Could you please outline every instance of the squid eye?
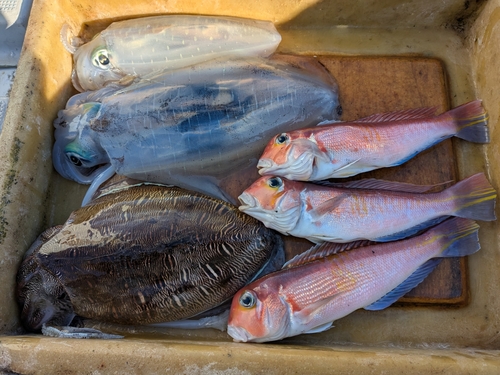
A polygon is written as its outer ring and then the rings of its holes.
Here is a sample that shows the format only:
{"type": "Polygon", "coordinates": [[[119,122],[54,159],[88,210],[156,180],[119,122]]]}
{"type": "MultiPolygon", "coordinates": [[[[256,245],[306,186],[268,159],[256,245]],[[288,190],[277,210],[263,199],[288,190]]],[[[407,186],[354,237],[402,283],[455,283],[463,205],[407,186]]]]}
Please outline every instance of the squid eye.
{"type": "Polygon", "coordinates": [[[276,137],[275,143],[278,144],[284,144],[289,140],[289,136],[285,133],[282,133],[276,137]]]}
{"type": "Polygon", "coordinates": [[[283,182],[281,178],[277,177],[273,177],[268,180],[268,186],[276,189],[281,187],[282,185],[283,187],[283,182]]]}
{"type": "Polygon", "coordinates": [[[74,155],[70,155],[69,158],[70,162],[77,166],[82,166],[82,162],[79,158],[74,155]]]}
{"type": "Polygon", "coordinates": [[[103,65],[105,65],[109,64],[109,59],[106,55],[102,54],[101,53],[98,57],[99,63],[103,65]]]}
{"type": "Polygon", "coordinates": [[[93,53],[93,64],[98,67],[104,67],[110,63],[110,62],[107,49],[100,49],[93,53]]]}
{"type": "Polygon", "coordinates": [[[251,308],[255,306],[256,302],[256,297],[254,293],[250,291],[246,291],[240,296],[239,301],[240,305],[243,307],[247,308],[251,308]]]}

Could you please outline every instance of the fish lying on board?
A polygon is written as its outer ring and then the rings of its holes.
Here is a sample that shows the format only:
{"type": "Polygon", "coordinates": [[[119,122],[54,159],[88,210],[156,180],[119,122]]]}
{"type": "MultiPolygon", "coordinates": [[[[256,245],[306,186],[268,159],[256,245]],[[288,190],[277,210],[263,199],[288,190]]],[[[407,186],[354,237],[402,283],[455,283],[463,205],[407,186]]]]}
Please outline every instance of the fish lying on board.
{"type": "Polygon", "coordinates": [[[496,219],[494,210],[496,193],[482,172],[472,176],[441,192],[424,194],[430,187],[371,179],[360,180],[342,184],[338,187],[289,180],[279,177],[263,176],[256,181],[239,196],[241,204],[239,209],[263,222],[266,226],[287,235],[305,238],[313,242],[347,242],[364,239],[381,242],[396,240],[412,235],[443,220],[448,216],[455,216],[487,221],[496,219]]]}
{"type": "Polygon", "coordinates": [[[421,282],[439,263],[443,257],[465,256],[474,253],[480,249],[478,238],[478,225],[473,221],[461,218],[452,218],[416,237],[389,243],[368,245],[342,252],[342,244],[325,243],[316,246],[288,262],[284,269],[261,278],[241,289],[233,298],[228,323],[228,333],[235,341],[248,342],[262,342],[278,340],[305,333],[315,333],[324,331],[332,327],[333,322],[361,308],[368,310],[380,310],[389,306],[421,282]]]}
{"type": "Polygon", "coordinates": [[[73,212],[64,224],[47,230],[34,242],[18,270],[16,294],[21,313],[21,321],[28,331],[38,331],[44,326],[66,326],[82,318],[114,323],[140,325],[180,320],[199,315],[230,300],[236,291],[258,276],[272,271],[265,266],[272,264],[272,270],[279,269],[285,260],[281,237],[228,203],[200,194],[177,188],[144,183],[110,190],[98,197],[88,205],[73,212]]]}
{"type": "Polygon", "coordinates": [[[488,116],[479,99],[465,104],[435,117],[435,108],[421,108],[374,115],[351,122],[323,123],[319,126],[280,133],[271,139],[260,158],[257,166],[261,175],[282,176],[292,180],[313,181],[335,178],[341,178],[380,168],[401,165],[422,151],[452,136],[479,143],[489,143],[488,124],[488,116]]]}
{"type": "Polygon", "coordinates": [[[80,94],[70,100],[66,109],[59,111],[58,118],[54,121],[56,141],[53,150],[53,165],[63,177],[85,184],[93,183],[85,200],[92,196],[97,186],[115,173],[140,180],[170,184],[202,192],[220,198],[227,199],[223,186],[218,186],[218,180],[247,167],[254,166],[265,145],[266,140],[278,131],[310,125],[319,120],[338,118],[340,109],[336,83],[323,66],[311,58],[296,56],[277,56],[272,59],[254,59],[210,62],[183,69],[158,73],[124,88],[109,87],[93,92],[80,94]]]}
{"type": "MultiPolygon", "coordinates": [[[[155,71],[166,69],[176,69],[218,58],[245,58],[258,56],[267,57],[274,52],[281,41],[281,37],[272,22],[234,17],[187,15],[165,15],[125,20],[113,23],[87,43],[73,50],[74,68],[72,76],[73,85],[78,91],[97,90],[112,82],[127,81],[127,77],[141,77],[155,71]]],[[[67,29],[61,31],[63,41],[68,38],[63,34],[67,29]]]]}

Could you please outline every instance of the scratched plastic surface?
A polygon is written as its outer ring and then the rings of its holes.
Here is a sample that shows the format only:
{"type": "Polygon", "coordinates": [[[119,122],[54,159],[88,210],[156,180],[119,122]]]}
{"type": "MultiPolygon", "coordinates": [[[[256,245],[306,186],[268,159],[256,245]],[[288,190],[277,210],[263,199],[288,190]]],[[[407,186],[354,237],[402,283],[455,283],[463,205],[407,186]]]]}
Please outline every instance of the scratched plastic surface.
{"type": "MultiPolygon", "coordinates": [[[[285,130],[295,129],[338,117],[339,105],[337,87],[330,75],[321,74],[323,67],[313,59],[293,57],[293,62],[263,59],[230,61],[215,61],[172,72],[165,71],[122,89],[109,86],[92,93],[83,93],[71,98],[65,110],[60,111],[58,117],[54,122],[56,142],[52,153],[55,169],[64,177],[83,184],[101,180],[100,176],[114,172],[141,180],[172,184],[227,199],[223,187],[218,187],[218,180],[255,164],[269,138],[285,130]],[[299,67],[301,63],[309,64],[317,69],[312,72],[299,67]]],[[[92,186],[87,196],[92,195],[92,186]]]]}
{"type": "Polygon", "coordinates": [[[184,15],[172,15],[132,19],[113,23],[90,42],[78,48],[74,55],[73,84],[80,91],[99,89],[109,82],[119,80],[127,75],[140,76],[161,69],[175,69],[221,57],[231,57],[267,56],[274,52],[281,40],[281,35],[276,31],[273,22],[231,17],[196,16],[184,15]]]}

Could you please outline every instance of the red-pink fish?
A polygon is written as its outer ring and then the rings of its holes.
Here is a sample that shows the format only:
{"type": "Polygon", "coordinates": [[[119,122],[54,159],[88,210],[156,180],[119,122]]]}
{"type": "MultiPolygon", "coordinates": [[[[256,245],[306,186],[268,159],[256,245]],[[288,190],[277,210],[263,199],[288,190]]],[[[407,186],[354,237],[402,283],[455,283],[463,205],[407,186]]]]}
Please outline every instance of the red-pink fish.
{"type": "Polygon", "coordinates": [[[375,169],[400,165],[424,150],[448,138],[455,136],[475,143],[489,143],[488,124],[488,116],[479,100],[475,100],[435,117],[435,108],[421,108],[374,115],[352,122],[328,122],[316,127],[297,130],[279,134],[269,142],[258,163],[259,173],[263,175],[282,176],[292,180],[315,181],[331,178],[346,177],[375,169]]]}
{"type": "Polygon", "coordinates": [[[449,257],[470,255],[480,249],[477,233],[479,227],[474,221],[460,218],[451,218],[419,236],[395,242],[370,245],[342,252],[342,245],[329,243],[318,245],[287,264],[284,269],[259,279],[240,290],[233,298],[228,323],[228,334],[236,341],[246,341],[260,342],[273,341],[300,334],[321,332],[330,328],[333,322],[358,309],[377,310],[386,308],[422,281],[437,265],[442,257],[449,257]]]}
{"type": "Polygon", "coordinates": [[[313,242],[347,242],[364,239],[381,242],[396,240],[412,235],[441,221],[450,215],[477,220],[491,221],[496,219],[494,210],[496,193],[482,172],[470,177],[443,191],[436,193],[422,193],[430,187],[371,179],[349,182],[337,187],[290,180],[280,177],[265,176],[260,178],[242,193],[239,197],[241,203],[240,210],[261,221],[268,227],[287,235],[305,238],[313,242]]]}

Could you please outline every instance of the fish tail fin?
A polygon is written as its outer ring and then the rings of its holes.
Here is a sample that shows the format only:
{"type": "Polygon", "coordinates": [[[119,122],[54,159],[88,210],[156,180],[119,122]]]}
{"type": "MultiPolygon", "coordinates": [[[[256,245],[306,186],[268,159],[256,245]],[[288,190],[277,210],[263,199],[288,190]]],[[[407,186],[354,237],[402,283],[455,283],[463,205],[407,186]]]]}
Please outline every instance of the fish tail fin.
{"type": "Polygon", "coordinates": [[[442,251],[439,257],[457,257],[469,255],[477,252],[480,248],[478,233],[479,225],[473,220],[461,218],[452,218],[440,224],[432,229],[433,234],[440,237],[440,242],[442,245],[442,251]]]}
{"type": "Polygon", "coordinates": [[[456,210],[452,215],[475,220],[490,221],[496,220],[495,210],[496,192],[483,173],[479,173],[461,181],[446,191],[452,196],[456,203],[456,210]]]}
{"type": "Polygon", "coordinates": [[[490,141],[488,126],[488,119],[489,117],[482,104],[481,100],[475,100],[455,108],[447,112],[447,115],[451,115],[458,129],[455,135],[457,137],[475,143],[489,143],[490,141]]]}

